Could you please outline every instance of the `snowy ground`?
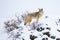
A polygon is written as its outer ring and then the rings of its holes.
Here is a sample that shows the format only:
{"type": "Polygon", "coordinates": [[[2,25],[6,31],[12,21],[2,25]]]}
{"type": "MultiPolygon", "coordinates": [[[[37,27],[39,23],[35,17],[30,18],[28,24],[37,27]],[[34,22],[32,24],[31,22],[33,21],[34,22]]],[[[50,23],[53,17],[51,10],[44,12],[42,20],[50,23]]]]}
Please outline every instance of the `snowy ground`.
{"type": "Polygon", "coordinates": [[[19,17],[19,19],[15,17],[14,19],[11,19],[9,20],[8,21],[6,20],[5,21],[2,18],[0,22],[1,22],[1,25],[3,25],[2,27],[0,27],[0,40],[56,40],[57,38],[59,38],[58,40],[60,40],[60,18],[57,18],[58,19],[54,18],[53,19],[50,17],[49,16],[46,16],[44,15],[41,17],[41,20],[40,19],[38,23],[35,23],[35,21],[34,21],[35,19],[32,20],[32,23],[30,25],[24,25],[24,21],[22,17],[19,17]],[[13,26],[12,24],[14,24],[15,23],[15,26],[13,26]],[[11,27],[12,30],[9,30],[10,28],[11,27]],[[8,25],[12,25],[12,26],[8,26],[8,25]],[[12,27],[14,28],[12,29],[12,27]],[[8,27],[9,29],[7,29],[8,27]],[[6,26],[6,29],[5,29],[6,26]],[[46,33],[48,33],[46,34],[46,33]],[[15,26],[16,26],[16,27],[15,26]],[[7,29],[7,30],[6,30],[7,29]]]}
{"type": "Polygon", "coordinates": [[[34,40],[32,39],[37,40],[60,40],[60,0],[37,0],[39,1],[35,0],[8,0],[10,1],[6,0],[0,0],[0,40],[34,40]],[[24,23],[23,18],[21,18],[20,14],[21,16],[23,13],[23,15],[27,12],[25,11],[33,12],[38,11],[38,8],[43,8],[44,12],[43,16],[40,18],[39,23],[35,23],[33,19],[32,22],[30,25],[24,25],[24,23]],[[15,26],[17,27],[10,26],[8,27],[7,25],[7,28],[9,28],[11,27],[12,28],[11,32],[10,29],[8,32],[8,29],[7,30],[5,29],[6,25],[5,25],[9,20],[9,24],[8,22],[9,25],[14,24],[14,20],[17,22],[15,22],[15,26]],[[17,16],[19,16],[20,18],[19,19],[23,19],[21,21],[17,21],[16,15],[17,16]],[[5,21],[6,23],[4,24],[5,21]],[[13,20],[11,19],[15,19],[13,20]]]}

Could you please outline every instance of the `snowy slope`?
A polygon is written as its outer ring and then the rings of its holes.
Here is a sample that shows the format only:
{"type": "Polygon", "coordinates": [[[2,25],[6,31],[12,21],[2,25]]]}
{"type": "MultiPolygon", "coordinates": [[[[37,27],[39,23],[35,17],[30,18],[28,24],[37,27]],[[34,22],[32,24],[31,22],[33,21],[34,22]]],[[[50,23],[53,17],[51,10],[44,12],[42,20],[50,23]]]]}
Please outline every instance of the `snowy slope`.
{"type": "MultiPolygon", "coordinates": [[[[29,25],[24,25],[24,21],[23,17],[19,17],[17,18],[11,19],[5,22],[2,23],[6,24],[4,26],[5,28],[2,28],[0,30],[0,34],[2,34],[1,38],[6,38],[1,40],[45,40],[43,39],[48,40],[57,40],[55,39],[60,38],[60,32],[56,30],[60,30],[60,19],[59,18],[57,19],[52,19],[52,18],[48,16],[48,17],[43,15],[41,18],[42,19],[38,21],[40,22],[36,23],[34,20],[36,19],[32,20],[32,23],[29,25]],[[6,28],[7,30],[5,32],[4,29],[6,28]],[[19,18],[19,19],[18,20],[18,18],[19,18]],[[15,24],[15,25],[14,26],[14,24],[15,24]],[[3,29],[3,30],[2,31],[2,29],[3,29]],[[12,30],[9,30],[10,29],[12,30]],[[47,34],[46,35],[46,33],[47,33],[47,34]],[[4,36],[6,37],[3,37],[4,36]]],[[[2,19],[2,21],[3,21],[3,20],[2,19]]]]}
{"type": "Polygon", "coordinates": [[[37,40],[45,40],[43,39],[50,40],[60,40],[60,19],[59,21],[60,17],[60,0],[37,0],[39,1],[35,0],[0,0],[0,40],[16,40],[14,39],[19,40],[34,40],[32,39],[37,40]],[[44,14],[43,15],[39,21],[39,23],[38,24],[34,22],[33,23],[34,20],[31,21],[33,22],[29,25],[25,26],[24,23],[23,18],[21,18],[20,14],[21,15],[27,14],[27,12],[25,11],[32,12],[38,11],[38,8],[43,8],[44,10],[44,14]],[[7,30],[5,29],[6,25],[3,23],[6,22],[6,24],[9,20],[9,24],[8,22],[9,25],[14,24],[14,19],[16,21],[15,24],[16,27],[10,26],[10,27],[6,26],[9,28],[11,27],[12,28],[12,31],[9,32],[8,28],[7,30]],[[17,21],[17,17],[15,16],[19,16],[19,19],[22,19],[20,21],[17,21]],[[46,32],[48,33],[47,36],[45,32],[46,32]],[[48,35],[49,33],[50,35],[49,37],[48,35]]]}

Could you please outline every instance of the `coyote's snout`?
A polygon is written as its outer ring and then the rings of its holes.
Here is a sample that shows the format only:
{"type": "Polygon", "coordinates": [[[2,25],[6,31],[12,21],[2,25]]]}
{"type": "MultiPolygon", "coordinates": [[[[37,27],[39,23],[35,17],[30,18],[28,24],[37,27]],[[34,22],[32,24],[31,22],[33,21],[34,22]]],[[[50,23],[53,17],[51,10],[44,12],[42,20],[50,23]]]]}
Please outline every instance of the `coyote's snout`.
{"type": "Polygon", "coordinates": [[[41,8],[41,10],[40,8],[38,12],[34,12],[27,15],[25,19],[24,25],[26,25],[28,23],[29,23],[29,25],[32,20],[32,18],[36,18],[36,22],[38,22],[39,18],[43,15],[43,8],[41,8]]]}

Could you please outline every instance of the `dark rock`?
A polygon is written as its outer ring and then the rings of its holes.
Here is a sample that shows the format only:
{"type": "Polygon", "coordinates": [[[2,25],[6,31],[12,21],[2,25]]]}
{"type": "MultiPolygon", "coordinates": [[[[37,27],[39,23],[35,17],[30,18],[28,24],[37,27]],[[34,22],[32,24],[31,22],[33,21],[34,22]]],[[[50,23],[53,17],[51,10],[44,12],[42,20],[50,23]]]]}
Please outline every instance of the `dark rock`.
{"type": "Polygon", "coordinates": [[[42,38],[42,40],[45,40],[45,38],[42,38]]]}
{"type": "Polygon", "coordinates": [[[41,29],[37,28],[37,32],[38,31],[41,29]]]}
{"type": "Polygon", "coordinates": [[[46,36],[50,37],[50,33],[49,32],[45,32],[45,33],[42,34],[44,35],[48,35],[46,36]]]}
{"type": "Polygon", "coordinates": [[[55,36],[51,36],[52,39],[55,39],[55,36]]]}
{"type": "Polygon", "coordinates": [[[57,25],[58,25],[57,21],[56,24],[57,25]]]}
{"type": "Polygon", "coordinates": [[[57,30],[59,33],[60,31],[59,29],[58,29],[57,30]]]}
{"type": "Polygon", "coordinates": [[[45,29],[41,27],[40,27],[41,31],[45,29]]]}
{"type": "Polygon", "coordinates": [[[45,39],[48,40],[48,38],[45,39]]]}
{"type": "Polygon", "coordinates": [[[30,34],[30,39],[33,40],[36,38],[37,38],[37,36],[31,35],[30,34]]]}
{"type": "Polygon", "coordinates": [[[56,38],[56,40],[60,40],[60,38],[56,38]]]}
{"type": "Polygon", "coordinates": [[[48,18],[48,16],[45,16],[45,18],[48,18]]]}
{"type": "Polygon", "coordinates": [[[48,38],[44,38],[41,40],[48,40],[48,38]]]}
{"type": "Polygon", "coordinates": [[[58,19],[58,22],[57,20],[56,24],[57,26],[60,22],[60,19],[58,19]]]}
{"type": "Polygon", "coordinates": [[[48,26],[46,29],[51,30],[48,26]]]}
{"type": "Polygon", "coordinates": [[[36,31],[43,31],[45,29],[41,27],[36,29],[38,30],[36,31]]]}
{"type": "Polygon", "coordinates": [[[60,23],[60,18],[59,21],[60,23]]]}
{"type": "Polygon", "coordinates": [[[47,26],[49,25],[47,24],[46,24],[47,26]]]}

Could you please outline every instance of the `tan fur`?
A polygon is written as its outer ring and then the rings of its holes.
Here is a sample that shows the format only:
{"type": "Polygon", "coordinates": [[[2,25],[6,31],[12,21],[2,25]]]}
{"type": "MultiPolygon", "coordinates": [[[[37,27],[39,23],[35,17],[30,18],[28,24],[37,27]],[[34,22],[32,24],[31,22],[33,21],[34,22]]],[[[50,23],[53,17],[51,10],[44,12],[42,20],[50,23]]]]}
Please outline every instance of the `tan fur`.
{"type": "Polygon", "coordinates": [[[40,17],[41,17],[43,13],[43,9],[41,7],[41,10],[40,8],[38,12],[34,12],[27,15],[25,19],[24,25],[27,25],[25,24],[29,23],[29,25],[32,20],[32,18],[35,18],[37,23],[40,17]]]}

